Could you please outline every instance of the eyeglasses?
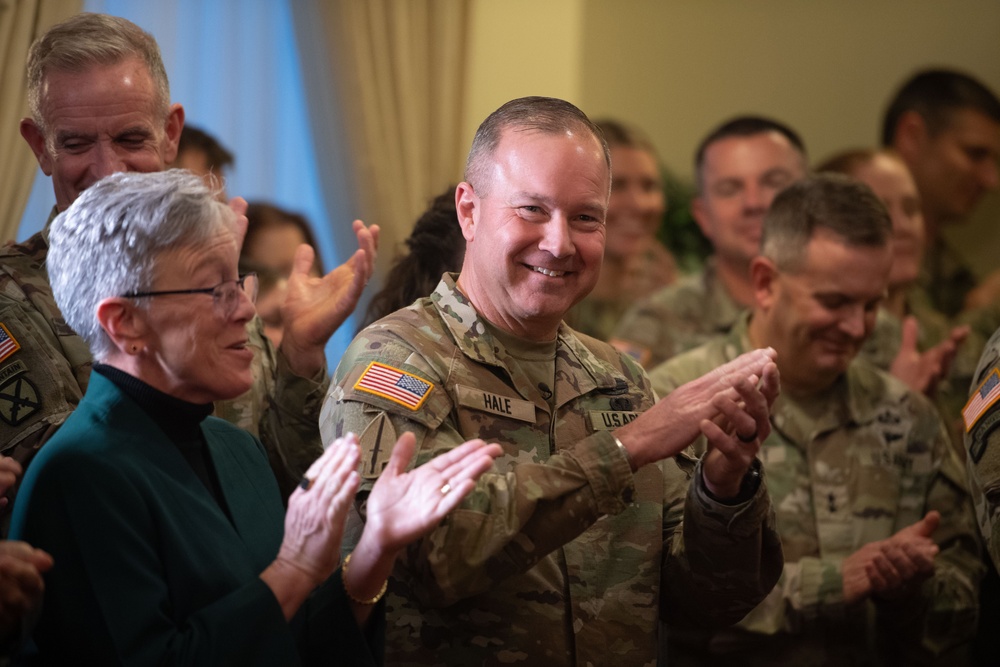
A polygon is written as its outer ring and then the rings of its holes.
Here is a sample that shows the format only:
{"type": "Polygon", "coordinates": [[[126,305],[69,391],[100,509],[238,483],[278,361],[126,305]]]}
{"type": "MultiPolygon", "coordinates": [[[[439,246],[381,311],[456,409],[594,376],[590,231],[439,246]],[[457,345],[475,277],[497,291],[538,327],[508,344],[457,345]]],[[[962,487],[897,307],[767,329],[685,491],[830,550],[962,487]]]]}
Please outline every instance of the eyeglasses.
{"type": "Polygon", "coordinates": [[[254,303],[258,293],[259,282],[255,271],[241,275],[238,279],[223,281],[211,288],[141,292],[135,292],[123,295],[122,298],[129,298],[152,297],[168,295],[201,294],[212,295],[217,312],[224,318],[228,318],[232,316],[239,304],[241,291],[254,303]]]}

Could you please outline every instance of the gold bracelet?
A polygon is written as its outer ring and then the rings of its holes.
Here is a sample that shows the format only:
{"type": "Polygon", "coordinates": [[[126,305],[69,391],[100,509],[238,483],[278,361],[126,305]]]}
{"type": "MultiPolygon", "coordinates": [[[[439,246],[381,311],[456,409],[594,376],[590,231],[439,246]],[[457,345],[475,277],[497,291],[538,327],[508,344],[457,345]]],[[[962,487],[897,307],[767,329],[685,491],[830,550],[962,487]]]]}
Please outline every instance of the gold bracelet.
{"type": "Polygon", "coordinates": [[[388,579],[384,581],[380,590],[374,597],[368,600],[362,600],[357,598],[348,590],[346,582],[346,576],[349,564],[352,554],[348,554],[345,559],[341,567],[342,575],[342,583],[346,594],[352,601],[360,605],[369,606],[376,604],[380,601],[387,591],[388,579]]]}

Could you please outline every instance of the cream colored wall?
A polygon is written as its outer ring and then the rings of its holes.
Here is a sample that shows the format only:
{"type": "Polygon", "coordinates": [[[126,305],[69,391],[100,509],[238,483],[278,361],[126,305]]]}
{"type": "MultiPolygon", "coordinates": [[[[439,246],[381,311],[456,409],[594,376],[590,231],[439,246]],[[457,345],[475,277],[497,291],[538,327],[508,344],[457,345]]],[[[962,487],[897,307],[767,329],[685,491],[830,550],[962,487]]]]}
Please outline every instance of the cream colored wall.
{"type": "MultiPolygon", "coordinates": [[[[875,144],[881,115],[888,97],[905,77],[922,66],[940,65],[966,69],[1000,92],[1000,3],[993,0],[812,0],[535,0],[474,0],[472,43],[466,115],[469,140],[478,122],[503,101],[526,93],[560,96],[580,105],[591,117],[612,116],[633,122],[648,131],[667,165],[681,176],[690,177],[692,154],[700,137],[725,118],[740,113],[763,113],[785,120],[802,134],[815,161],[843,148],[875,144]]],[[[979,270],[1000,266],[1000,197],[992,197],[992,210],[953,233],[979,270]]]]}
{"type": "Polygon", "coordinates": [[[581,57],[585,3],[581,0],[473,0],[471,14],[470,58],[467,73],[467,93],[464,106],[466,153],[478,126],[491,112],[508,100],[529,95],[542,95],[563,98],[581,106],[580,94],[584,63],[581,57]]]}

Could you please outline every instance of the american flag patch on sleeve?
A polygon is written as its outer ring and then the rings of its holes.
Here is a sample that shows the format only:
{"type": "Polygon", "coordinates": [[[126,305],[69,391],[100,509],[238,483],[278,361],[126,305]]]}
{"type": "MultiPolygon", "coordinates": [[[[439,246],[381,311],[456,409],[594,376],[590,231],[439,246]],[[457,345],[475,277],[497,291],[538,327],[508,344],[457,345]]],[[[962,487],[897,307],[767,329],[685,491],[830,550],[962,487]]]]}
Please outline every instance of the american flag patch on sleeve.
{"type": "Polygon", "coordinates": [[[1,361],[9,357],[21,348],[19,344],[4,324],[0,323],[0,361],[1,361]]]}
{"type": "Polygon", "coordinates": [[[962,411],[966,432],[970,431],[978,420],[1000,397],[1000,373],[995,367],[989,375],[972,394],[962,411]]]}
{"type": "Polygon", "coordinates": [[[412,374],[378,362],[372,362],[354,385],[354,389],[371,393],[390,400],[413,410],[418,409],[430,393],[434,385],[412,374]]]}

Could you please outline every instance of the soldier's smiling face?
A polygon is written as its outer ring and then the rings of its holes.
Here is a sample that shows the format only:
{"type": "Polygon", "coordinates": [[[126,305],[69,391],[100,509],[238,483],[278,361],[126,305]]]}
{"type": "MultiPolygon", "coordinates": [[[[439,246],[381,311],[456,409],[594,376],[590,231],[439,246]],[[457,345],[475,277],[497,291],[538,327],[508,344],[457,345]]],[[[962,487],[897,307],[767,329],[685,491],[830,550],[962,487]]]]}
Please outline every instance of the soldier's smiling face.
{"type": "Polygon", "coordinates": [[[644,251],[654,238],[666,208],[666,200],[663,185],[655,155],[642,148],[619,145],[611,147],[613,176],[607,223],[610,229],[607,240],[606,254],[610,257],[626,258],[644,251]]]}
{"type": "Polygon", "coordinates": [[[706,149],[700,175],[701,193],[692,203],[692,212],[704,234],[711,241],[718,260],[733,266],[747,266],[759,250],[764,217],[778,193],[807,174],[804,158],[797,148],[783,135],[774,130],[749,136],[728,137],[710,144],[706,149]]]}
{"type": "Polygon", "coordinates": [[[947,126],[935,134],[925,130],[911,148],[904,154],[920,190],[926,214],[932,216],[935,222],[961,219],[971,214],[986,193],[1000,187],[1000,123],[973,109],[961,109],[951,112],[947,126]]]}
{"type": "Polygon", "coordinates": [[[55,70],[47,72],[41,92],[40,109],[46,127],[41,128],[30,119],[22,120],[21,133],[31,147],[44,173],[51,176],[58,209],[63,211],[87,188],[109,174],[123,171],[142,172],[160,171],[175,157],[183,120],[183,110],[177,105],[169,106],[160,99],[148,68],[137,58],[128,58],[114,65],[95,65],[78,72],[55,70]]]}
{"type": "Polygon", "coordinates": [[[456,194],[459,218],[468,244],[459,285],[480,313],[499,327],[524,338],[552,339],[564,314],[592,290],[599,275],[604,251],[610,175],[599,140],[584,129],[553,134],[505,129],[482,184],[461,184],[456,194]]]}

